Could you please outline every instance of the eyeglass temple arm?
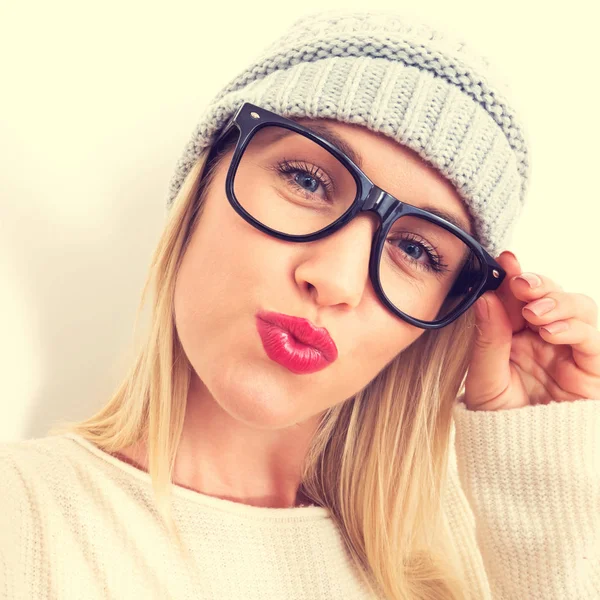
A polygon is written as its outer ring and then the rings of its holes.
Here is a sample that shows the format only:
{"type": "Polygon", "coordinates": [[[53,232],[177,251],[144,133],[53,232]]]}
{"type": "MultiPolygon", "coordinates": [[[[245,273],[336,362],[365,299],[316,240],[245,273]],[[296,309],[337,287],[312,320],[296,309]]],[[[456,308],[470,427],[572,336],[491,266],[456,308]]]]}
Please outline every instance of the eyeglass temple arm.
{"type": "Polygon", "coordinates": [[[492,277],[488,279],[487,289],[492,291],[498,289],[504,280],[507,274],[506,272],[489,253],[485,252],[486,256],[485,256],[488,267],[488,273],[491,272],[492,273],[492,277]]]}
{"type": "Polygon", "coordinates": [[[229,119],[227,123],[221,130],[214,142],[214,145],[217,145],[222,139],[226,137],[231,130],[235,125],[235,115],[229,119]]]}
{"type": "Polygon", "coordinates": [[[229,119],[224,127],[223,127],[215,140],[213,145],[215,146],[225,137],[230,133],[231,129],[235,126],[235,122],[239,114],[246,103],[241,105],[229,119]]]}
{"type": "Polygon", "coordinates": [[[236,110],[236,114],[227,121],[226,125],[222,128],[213,142],[212,141],[211,147],[207,161],[210,162],[215,155],[216,150],[219,146],[220,142],[227,137],[227,136],[236,125],[235,121],[237,114],[236,110]]]}

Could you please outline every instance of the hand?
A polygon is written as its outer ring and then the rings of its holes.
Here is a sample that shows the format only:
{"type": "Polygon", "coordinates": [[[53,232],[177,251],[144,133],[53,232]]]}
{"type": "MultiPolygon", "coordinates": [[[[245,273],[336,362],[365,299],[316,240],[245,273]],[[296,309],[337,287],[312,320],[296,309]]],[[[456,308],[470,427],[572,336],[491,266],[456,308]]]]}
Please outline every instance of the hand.
{"type": "Polygon", "coordinates": [[[511,252],[504,252],[495,260],[508,272],[505,280],[495,292],[487,292],[477,302],[487,302],[489,317],[480,316],[475,309],[477,332],[465,385],[464,403],[470,410],[497,410],[581,399],[600,399],[600,332],[597,327],[598,307],[592,298],[582,294],[564,292],[561,287],[547,277],[539,276],[541,286],[530,288],[526,281],[513,278],[522,272],[516,257],[511,252]],[[526,309],[541,299],[555,300],[557,306],[539,317],[526,309]],[[566,331],[550,333],[543,326],[567,325],[566,331]]]}

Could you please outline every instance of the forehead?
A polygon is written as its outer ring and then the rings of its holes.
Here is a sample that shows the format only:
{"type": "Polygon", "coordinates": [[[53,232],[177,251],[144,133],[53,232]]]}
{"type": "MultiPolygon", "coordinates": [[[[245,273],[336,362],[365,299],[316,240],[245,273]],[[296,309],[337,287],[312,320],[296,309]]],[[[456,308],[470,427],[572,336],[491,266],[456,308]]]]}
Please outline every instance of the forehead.
{"type": "Polygon", "coordinates": [[[314,119],[302,118],[295,121],[319,134],[343,152],[377,185],[393,195],[399,200],[426,210],[431,210],[475,237],[472,218],[460,195],[451,182],[432,166],[422,159],[416,152],[381,133],[372,131],[363,126],[327,119],[314,119]]]}

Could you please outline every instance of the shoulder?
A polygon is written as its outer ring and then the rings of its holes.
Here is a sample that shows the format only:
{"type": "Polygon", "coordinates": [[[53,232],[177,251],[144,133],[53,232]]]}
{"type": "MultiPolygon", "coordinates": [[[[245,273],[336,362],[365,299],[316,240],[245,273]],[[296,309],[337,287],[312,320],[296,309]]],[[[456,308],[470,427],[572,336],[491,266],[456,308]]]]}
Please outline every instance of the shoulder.
{"type": "Polygon", "coordinates": [[[52,503],[52,496],[61,483],[61,465],[65,460],[73,441],[63,436],[49,436],[41,438],[32,439],[16,442],[0,442],[0,478],[1,484],[0,507],[0,578],[8,582],[8,577],[21,568],[32,548],[38,548],[43,539],[45,528],[45,516],[52,503]]]}
{"type": "Polygon", "coordinates": [[[48,569],[50,552],[54,552],[56,539],[68,524],[68,516],[72,506],[77,507],[77,478],[85,479],[89,454],[73,439],[64,434],[12,442],[0,442],[0,581],[11,598],[29,598],[32,589],[40,589],[50,576],[48,569]]]}
{"type": "Polygon", "coordinates": [[[5,491],[8,483],[12,483],[19,487],[27,483],[29,478],[39,481],[55,474],[56,470],[67,465],[73,459],[76,443],[66,435],[55,435],[14,442],[6,442],[0,443],[0,475],[5,491]]]}
{"type": "Polygon", "coordinates": [[[41,438],[32,439],[15,442],[6,442],[0,443],[0,477],[3,492],[0,498],[0,512],[9,509],[8,503],[24,500],[33,493],[33,489],[45,479],[55,473],[57,467],[63,459],[65,444],[69,445],[73,442],[67,438],[56,436],[49,436],[41,438]]]}
{"type": "Polygon", "coordinates": [[[16,442],[0,443],[0,521],[4,518],[1,511],[39,522],[45,525],[64,518],[72,520],[89,509],[92,504],[100,504],[108,497],[125,491],[136,496],[152,488],[149,475],[104,451],[86,439],[74,433],[64,433],[16,442]]]}
{"type": "Polygon", "coordinates": [[[64,495],[69,474],[79,470],[77,465],[85,459],[85,454],[74,440],[63,434],[43,437],[15,442],[0,442],[0,480],[2,484],[2,492],[0,496],[0,520],[6,521],[12,516],[18,516],[23,522],[28,519],[32,521],[40,516],[45,508],[53,504],[52,499],[64,495]]]}

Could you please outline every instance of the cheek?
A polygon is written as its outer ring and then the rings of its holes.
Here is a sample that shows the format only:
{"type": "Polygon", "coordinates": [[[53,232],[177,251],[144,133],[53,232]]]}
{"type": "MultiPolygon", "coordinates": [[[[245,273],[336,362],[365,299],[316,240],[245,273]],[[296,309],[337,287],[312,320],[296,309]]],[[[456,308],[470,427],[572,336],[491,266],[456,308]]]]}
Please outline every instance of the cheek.
{"type": "MultiPolygon", "coordinates": [[[[372,380],[392,361],[406,348],[420,336],[425,331],[414,327],[406,323],[385,317],[382,319],[372,318],[373,326],[368,334],[355,336],[362,341],[350,351],[339,366],[340,372],[335,378],[339,381],[344,381],[343,386],[347,388],[349,396],[365,386],[372,380]]],[[[367,318],[362,322],[368,322],[367,318]]]]}
{"type": "Polygon", "coordinates": [[[422,334],[423,330],[413,327],[406,323],[398,321],[392,323],[386,322],[386,324],[375,329],[363,345],[361,352],[365,361],[379,366],[379,370],[383,369],[385,366],[422,334]]]}
{"type": "Polygon", "coordinates": [[[196,297],[202,296],[215,302],[227,302],[230,296],[239,296],[240,288],[247,287],[253,273],[260,270],[260,250],[254,240],[255,236],[253,232],[260,233],[242,219],[231,207],[226,197],[219,194],[209,194],[199,221],[188,248],[185,259],[192,265],[187,276],[195,278],[188,291],[195,293],[196,297]],[[248,247],[252,247],[253,251],[248,253],[248,247]]]}
{"type": "Polygon", "coordinates": [[[224,195],[216,193],[207,195],[202,213],[186,249],[177,277],[174,295],[175,324],[184,348],[198,358],[202,355],[202,340],[209,340],[215,351],[225,350],[228,344],[236,345],[236,338],[245,335],[250,327],[250,335],[254,335],[254,314],[259,305],[264,304],[264,298],[277,297],[277,285],[273,283],[281,280],[282,267],[280,261],[274,259],[284,256],[276,249],[278,240],[264,234],[245,222],[232,208],[224,195]]]}
{"type": "MultiPolygon", "coordinates": [[[[284,243],[260,231],[247,222],[233,209],[224,193],[218,193],[220,183],[219,179],[214,182],[216,192],[209,195],[192,241],[195,248],[194,253],[197,257],[197,261],[204,263],[203,272],[210,282],[217,282],[218,287],[231,290],[246,289],[246,296],[249,290],[254,290],[267,277],[269,268],[277,269],[278,245],[284,243]]],[[[281,278],[280,271],[277,277],[281,278]]]]}

